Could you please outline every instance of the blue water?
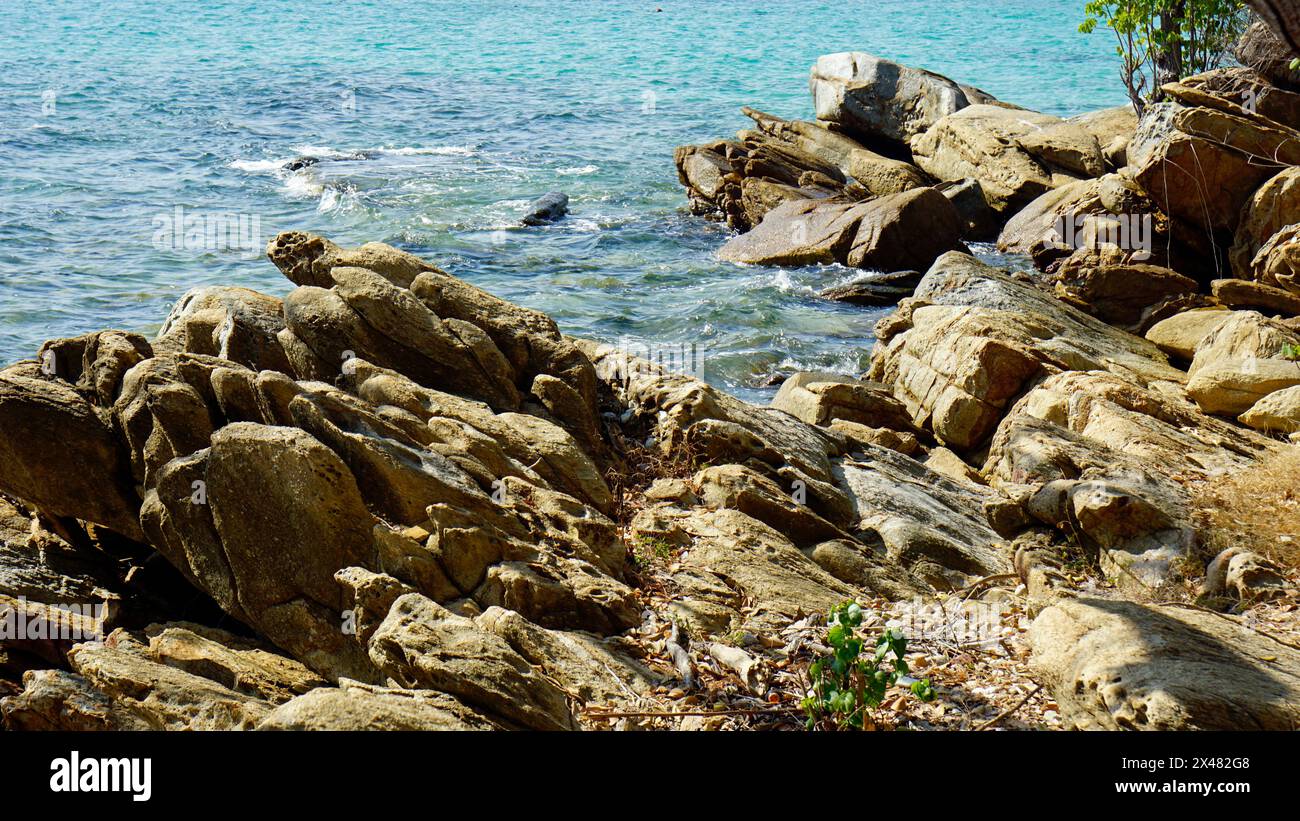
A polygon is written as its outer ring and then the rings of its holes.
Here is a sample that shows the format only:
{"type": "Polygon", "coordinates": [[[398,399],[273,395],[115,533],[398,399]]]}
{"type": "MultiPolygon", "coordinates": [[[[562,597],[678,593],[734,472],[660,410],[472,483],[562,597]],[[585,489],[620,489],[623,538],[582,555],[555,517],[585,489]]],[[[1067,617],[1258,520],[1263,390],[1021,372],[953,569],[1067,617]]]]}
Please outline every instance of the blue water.
{"type": "Polygon", "coordinates": [[[713,259],[727,230],[686,214],[671,159],[673,146],[729,136],[749,122],[738,111],[746,104],[788,117],[811,117],[806,75],[818,54],[855,49],[930,68],[1025,106],[1063,116],[1123,102],[1111,41],[1075,31],[1084,0],[893,0],[814,2],[560,0],[443,2],[336,0],[332,2],[0,0],[0,362],[31,356],[43,340],[112,326],[152,333],[178,296],[197,284],[239,284],[282,295],[290,286],[262,256],[230,242],[205,250],[174,242],[161,216],[235,214],[258,222],[261,243],[282,229],[314,230],[346,245],[379,239],[416,251],[482,288],[554,315],[566,332],[594,338],[702,346],[707,377],[745,396],[758,397],[773,377],[800,368],[863,369],[878,312],[819,301],[815,291],[853,275],[838,267],[780,271],[736,267],[713,259]],[[526,202],[550,189],[570,193],[572,217],[554,226],[512,228],[526,202]],[[292,175],[279,169],[280,162],[306,153],[327,161],[292,175]]]}

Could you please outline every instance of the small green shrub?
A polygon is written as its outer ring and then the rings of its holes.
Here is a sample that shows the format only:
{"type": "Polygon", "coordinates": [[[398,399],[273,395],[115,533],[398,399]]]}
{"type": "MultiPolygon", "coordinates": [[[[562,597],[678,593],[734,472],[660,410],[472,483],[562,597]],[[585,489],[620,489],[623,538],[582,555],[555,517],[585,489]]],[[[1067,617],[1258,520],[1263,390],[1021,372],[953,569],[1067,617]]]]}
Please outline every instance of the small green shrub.
{"type": "Polygon", "coordinates": [[[1300,361],[1300,345],[1289,344],[1285,344],[1282,349],[1281,354],[1284,359],[1295,361],[1300,361]]]}
{"type": "Polygon", "coordinates": [[[829,614],[826,641],[833,653],[818,659],[809,666],[810,692],[800,703],[807,716],[807,729],[863,729],[868,713],[880,705],[889,689],[900,682],[907,683],[912,694],[923,701],[931,701],[934,695],[929,680],[912,681],[908,677],[909,668],[904,659],[907,641],[897,629],[886,630],[877,640],[873,651],[865,653],[866,643],[856,632],[862,621],[862,610],[856,603],[846,602],[834,607],[829,614]]]}

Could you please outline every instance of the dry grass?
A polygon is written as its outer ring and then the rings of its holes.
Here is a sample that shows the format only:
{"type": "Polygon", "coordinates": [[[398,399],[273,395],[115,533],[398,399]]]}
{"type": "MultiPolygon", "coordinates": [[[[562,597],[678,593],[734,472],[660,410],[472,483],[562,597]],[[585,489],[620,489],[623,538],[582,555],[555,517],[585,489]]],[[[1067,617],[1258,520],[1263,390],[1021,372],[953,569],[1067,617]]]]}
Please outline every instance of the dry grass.
{"type": "Polygon", "coordinates": [[[1300,446],[1294,446],[1270,459],[1219,482],[1205,484],[1198,490],[1196,499],[1198,524],[1203,530],[1204,544],[1215,553],[1232,546],[1244,546],[1289,569],[1300,569],[1300,446]]]}
{"type": "Polygon", "coordinates": [[[621,465],[606,471],[605,479],[615,499],[614,521],[622,528],[626,528],[636,514],[645,504],[644,492],[658,479],[691,479],[696,468],[696,450],[689,445],[682,445],[665,454],[657,445],[648,446],[636,441],[627,441],[623,449],[621,465]]]}

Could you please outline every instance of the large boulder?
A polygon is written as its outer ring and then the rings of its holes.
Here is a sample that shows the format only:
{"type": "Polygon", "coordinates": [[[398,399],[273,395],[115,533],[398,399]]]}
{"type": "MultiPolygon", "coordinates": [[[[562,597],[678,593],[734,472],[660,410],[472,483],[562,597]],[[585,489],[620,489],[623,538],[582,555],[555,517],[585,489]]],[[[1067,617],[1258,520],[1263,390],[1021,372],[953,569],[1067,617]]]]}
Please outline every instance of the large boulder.
{"type": "Polygon", "coordinates": [[[289,373],[294,372],[279,335],[286,329],[281,299],[239,287],[209,286],[190,290],[173,306],[154,343],[156,351],[185,352],[215,356],[258,370],[272,370],[289,373]]]}
{"type": "Polygon", "coordinates": [[[1251,262],[1250,274],[1262,283],[1271,284],[1294,294],[1300,292],[1300,223],[1289,225],[1275,233],[1259,250],[1251,262]]]}
{"type": "Polygon", "coordinates": [[[353,476],[341,458],[302,429],[246,423],[229,424],[213,435],[211,447],[185,460],[180,482],[162,481],[142,516],[153,540],[165,546],[164,553],[189,573],[225,606],[317,672],[334,680],[341,675],[367,681],[374,674],[341,629],[345,601],[333,575],[341,568],[375,563],[371,531],[375,524],[353,476]]]}
{"type": "Polygon", "coordinates": [[[1177,605],[1151,606],[1130,602],[1090,598],[1062,602],[1041,612],[1029,632],[1033,669],[1050,688],[1066,721],[1078,729],[1185,730],[1290,730],[1300,721],[1300,650],[1246,626],[1240,619],[1177,605]]]}
{"type": "Polygon", "coordinates": [[[1000,495],[967,481],[955,480],[907,456],[882,447],[862,445],[840,464],[844,486],[852,497],[858,520],[854,531],[871,535],[888,562],[907,571],[915,579],[936,590],[959,590],[983,577],[1009,571],[1011,558],[998,533],[989,524],[985,506],[998,502],[1000,495]]]}
{"type": "Polygon", "coordinates": [[[1137,329],[1151,307],[1171,298],[1196,294],[1199,287],[1196,281],[1163,266],[1133,262],[1109,263],[1092,256],[1074,256],[1066,260],[1054,275],[1058,293],[1065,298],[1086,307],[1089,312],[1110,324],[1133,330],[1137,329]]]}
{"type": "Polygon", "coordinates": [[[1031,255],[1037,260],[1047,253],[1053,256],[1064,256],[1082,248],[1099,250],[1112,247],[1124,252],[1133,262],[1149,262],[1157,248],[1154,206],[1132,177],[1116,173],[1097,178],[1069,183],[1047,191],[1020,210],[1007,221],[998,238],[998,248],[1003,251],[1031,255]]]}
{"type": "Polygon", "coordinates": [[[850,134],[868,140],[883,140],[906,144],[914,136],[923,132],[940,119],[973,104],[993,101],[990,96],[975,89],[962,86],[943,76],[921,69],[912,68],[862,52],[843,52],[820,56],[811,71],[810,84],[817,119],[839,125],[850,134]]]}
{"type": "Polygon", "coordinates": [[[1225,67],[1190,77],[1175,83],[1168,83],[1161,87],[1167,97],[1189,106],[1202,106],[1218,109],[1234,115],[1276,123],[1291,128],[1300,127],[1300,94],[1274,86],[1268,79],[1252,69],[1244,67],[1225,67]]]}
{"type": "Polygon", "coordinates": [[[1238,311],[1201,341],[1189,370],[1188,393],[1206,413],[1237,416],[1245,412],[1267,394],[1300,384],[1300,361],[1291,361],[1284,356],[1289,346],[1300,346],[1300,334],[1277,320],[1268,319],[1255,311],[1238,311]]]}
{"type": "Polygon", "coordinates": [[[1234,55],[1241,64],[1257,71],[1279,86],[1300,91],[1300,68],[1292,68],[1291,64],[1295,56],[1284,42],[1263,21],[1257,20],[1251,24],[1238,42],[1234,50],[1234,55]]]}
{"type": "Polygon", "coordinates": [[[812,201],[789,201],[772,210],[755,229],[732,239],[718,253],[724,261],[766,265],[799,265],[840,263],[855,267],[889,271],[924,268],[945,251],[963,249],[960,239],[964,228],[954,207],[943,195],[931,188],[921,188],[856,204],[812,201]]]}
{"type": "Polygon", "coordinates": [[[1138,124],[1138,117],[1132,105],[1127,104],[1119,106],[1095,111],[1069,118],[1067,121],[1082,127],[1097,139],[1109,168],[1116,169],[1127,166],[1127,149],[1138,124]]]}
{"type": "Polygon", "coordinates": [[[1173,357],[1190,362],[1202,340],[1233,316],[1231,311],[1219,309],[1204,309],[1181,312],[1158,322],[1147,330],[1145,338],[1154,343],[1165,353],[1173,357]]]}
{"type": "Polygon", "coordinates": [[[1270,440],[1201,413],[1169,385],[1146,386],[1132,380],[1131,375],[1084,371],[1053,375],[1026,393],[1003,419],[989,447],[984,473],[995,485],[1037,487],[1027,509],[1044,524],[1065,529],[1098,552],[1103,569],[1123,586],[1134,578],[1149,586],[1159,586],[1198,540],[1191,516],[1192,498],[1186,483],[1238,471],[1271,454],[1277,445],[1270,440]]]}
{"type": "Polygon", "coordinates": [[[911,146],[916,163],[930,175],[941,180],[977,179],[981,183],[988,202],[994,209],[1005,214],[1013,213],[1057,185],[1083,178],[1099,177],[1106,172],[1105,160],[1096,138],[1083,127],[1049,115],[992,105],[973,105],[946,116],[912,139],[911,146]]]}
{"type": "Polygon", "coordinates": [[[1259,282],[1237,279],[1222,279],[1211,282],[1211,290],[1215,298],[1225,306],[1238,310],[1257,310],[1269,315],[1300,316],[1300,293],[1289,291],[1259,282]]]}
{"type": "Polygon", "coordinates": [[[1258,186],[1272,174],[1277,162],[1290,163],[1300,159],[1300,135],[1280,126],[1273,128],[1246,118],[1206,107],[1184,108],[1175,103],[1162,103],[1147,107],[1129,150],[1129,160],[1136,170],[1135,179],[1164,213],[1206,233],[1236,231],[1244,206],[1258,186]]]}
{"type": "Polygon", "coordinates": [[[1300,221],[1300,168],[1292,167],[1283,170],[1266,182],[1252,194],[1243,211],[1229,256],[1234,275],[1244,279],[1254,279],[1300,292],[1300,282],[1290,270],[1285,275],[1262,264],[1269,258],[1265,254],[1256,265],[1257,256],[1276,234],[1300,221]]]}
{"type": "Polygon", "coordinates": [[[890,385],[907,407],[915,423],[930,429],[942,442],[958,450],[970,450],[982,444],[993,431],[1012,401],[1036,377],[1062,370],[1100,370],[1139,374],[1141,379],[1180,382],[1184,377],[1153,344],[1125,333],[1062,302],[1029,283],[1019,281],[968,256],[952,253],[938,259],[911,300],[878,326],[870,378],[890,385]]]}
{"type": "Polygon", "coordinates": [[[1300,430],[1300,386],[1293,386],[1265,395],[1240,417],[1240,421],[1257,430],[1266,432],[1290,434],[1300,430]]]}
{"type": "Polygon", "coordinates": [[[477,626],[473,620],[452,613],[425,597],[410,592],[393,602],[383,622],[368,640],[368,651],[376,666],[391,680],[406,689],[431,689],[446,692],[479,713],[509,727],[543,730],[577,729],[564,694],[554,682],[539,673],[502,638],[477,626]]]}
{"type": "Polygon", "coordinates": [[[498,725],[479,714],[448,694],[426,689],[417,690],[381,687],[344,680],[337,688],[321,687],[274,708],[254,728],[259,731],[479,731],[498,729],[498,725]]]}
{"type": "MultiPolygon", "coordinates": [[[[870,196],[883,196],[921,187],[926,184],[925,175],[912,164],[878,154],[845,134],[833,131],[819,123],[786,120],[746,107],[741,110],[754,121],[759,131],[804,155],[814,157],[835,167],[844,177],[854,179],[870,196]]],[[[816,170],[834,180],[834,174],[827,175],[825,168],[815,169],[806,164],[800,171],[816,170]]]]}
{"type": "Polygon", "coordinates": [[[98,524],[133,538],[141,538],[138,517],[140,501],[132,482],[128,461],[117,440],[109,414],[91,404],[68,383],[47,375],[39,364],[19,364],[0,371],[0,490],[30,503],[52,515],[71,517],[98,524]]]}

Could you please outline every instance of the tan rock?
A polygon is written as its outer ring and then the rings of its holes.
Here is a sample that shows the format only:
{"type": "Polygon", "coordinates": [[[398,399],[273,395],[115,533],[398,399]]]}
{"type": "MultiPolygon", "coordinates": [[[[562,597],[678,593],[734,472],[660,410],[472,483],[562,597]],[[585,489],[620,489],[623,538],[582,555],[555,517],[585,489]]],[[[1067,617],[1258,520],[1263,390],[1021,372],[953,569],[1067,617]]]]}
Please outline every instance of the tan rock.
{"type": "MultiPolygon", "coordinates": [[[[1142,254],[1154,251],[1154,234],[1158,227],[1154,220],[1154,205],[1133,179],[1125,174],[1112,173],[1097,178],[1063,184],[1044,193],[1017,212],[1006,224],[998,238],[999,250],[1032,255],[1044,247],[1059,248],[1064,254],[1095,240],[1099,246],[1111,237],[1108,229],[1115,217],[1122,215],[1126,222],[1125,231],[1116,230],[1115,239],[1128,239],[1126,250],[1142,254]]],[[[1149,256],[1133,257],[1130,261],[1149,262],[1149,256]]]]}
{"type": "Polygon", "coordinates": [[[508,725],[545,730],[575,729],[575,723],[562,690],[538,673],[504,639],[477,626],[471,619],[456,615],[419,594],[408,594],[396,600],[384,622],[369,640],[369,656],[388,677],[404,688],[432,689],[448,693],[477,712],[508,725]]]}
{"type": "Polygon", "coordinates": [[[1235,115],[1257,120],[1266,126],[1271,122],[1291,128],[1300,127],[1300,94],[1277,86],[1255,70],[1244,66],[1233,66],[1220,68],[1164,85],[1162,89],[1166,96],[1189,106],[1200,106],[1217,109],[1235,115]]]}
{"type": "Polygon", "coordinates": [[[930,428],[943,443],[959,451],[970,450],[987,440],[1012,400],[1034,377],[1059,370],[1108,370],[1149,380],[1181,382],[1183,377],[1152,344],[1118,330],[1067,305],[1040,290],[961,254],[943,256],[927,275],[907,309],[896,313],[890,329],[878,328],[870,378],[890,385],[918,425],[930,428]]]}
{"type": "Polygon", "coordinates": [[[915,434],[884,428],[875,428],[842,419],[835,419],[828,426],[833,430],[844,435],[854,447],[875,446],[887,448],[906,455],[913,455],[920,446],[915,434]]]}
{"type": "Polygon", "coordinates": [[[1252,603],[1277,597],[1286,594],[1287,582],[1281,569],[1261,556],[1240,546],[1235,546],[1224,550],[1211,561],[1206,570],[1206,576],[1199,592],[1202,599],[1232,598],[1245,603],[1252,603]]]}
{"type": "Polygon", "coordinates": [[[1030,630],[1031,666],[1052,691],[1066,721],[1080,729],[1210,730],[1291,729],[1300,718],[1300,652],[1245,626],[1236,618],[1174,606],[1148,606],[1132,602],[1084,599],[1062,602],[1041,612],[1030,630]]]}
{"type": "Polygon", "coordinates": [[[1105,174],[1105,161],[1096,138],[1081,126],[1044,114],[989,105],[973,105],[947,116],[913,139],[911,145],[916,163],[930,175],[942,180],[978,179],[990,205],[1000,212],[1012,213],[1063,181],[1105,174]]]}
{"type": "Polygon", "coordinates": [[[1087,305],[1093,315],[1111,324],[1135,330],[1149,309],[1167,299],[1196,293],[1200,287],[1196,281],[1163,266],[1140,263],[1109,264],[1105,262],[1093,263],[1086,258],[1076,263],[1077,257],[1070,257],[1058,270],[1056,278],[1058,292],[1067,298],[1087,305]]]}
{"type": "Polygon", "coordinates": [[[1248,28],[1234,48],[1234,56],[1244,66],[1248,66],[1264,75],[1272,82],[1282,87],[1300,89],[1300,69],[1290,68],[1293,57],[1291,50],[1263,20],[1255,20],[1248,28]]]}
{"type": "Polygon", "coordinates": [[[1209,108],[1182,108],[1173,102],[1148,106],[1129,151],[1139,184],[1163,212],[1201,230],[1232,231],[1237,228],[1243,208],[1257,187],[1271,175],[1269,164],[1277,160],[1279,151],[1287,153],[1294,149],[1300,157],[1300,140],[1293,141],[1291,134],[1259,126],[1249,120],[1209,108]]]}
{"type": "Polygon", "coordinates": [[[1258,282],[1236,279],[1222,279],[1211,282],[1213,295],[1230,308],[1241,310],[1256,310],[1268,313],[1295,316],[1300,314],[1300,293],[1288,291],[1258,282]]]}
{"type": "Polygon", "coordinates": [[[503,638],[522,656],[552,679],[561,683],[567,691],[588,704],[605,704],[625,701],[631,693],[647,695],[660,683],[663,679],[632,657],[633,648],[618,639],[601,639],[582,632],[548,630],[534,624],[513,611],[492,607],[475,619],[477,625],[503,638]]]}
{"type": "Polygon", "coordinates": [[[1292,433],[1300,431],[1300,384],[1265,395],[1238,418],[1241,422],[1257,430],[1273,433],[1292,433]]]}
{"type": "Polygon", "coordinates": [[[720,260],[761,265],[800,265],[841,263],[856,267],[890,271],[927,267],[941,252],[960,248],[961,223],[951,203],[934,189],[920,188],[858,204],[807,200],[788,201],[771,210],[753,230],[732,239],[719,252],[720,260]]]}
{"type": "Polygon", "coordinates": [[[809,506],[808,490],[805,485],[781,486],[751,469],[740,465],[719,465],[706,468],[696,474],[693,483],[703,506],[712,509],[730,509],[737,510],[778,530],[797,545],[804,546],[809,544],[849,536],[840,527],[819,515],[809,506]]]}
{"type": "Polygon", "coordinates": [[[97,690],[110,698],[118,707],[136,715],[156,730],[214,730],[251,729],[272,709],[272,704],[262,699],[233,690],[215,681],[153,660],[150,656],[147,647],[120,629],[103,642],[89,642],[78,645],[69,652],[68,659],[74,671],[97,690]]]}
{"type": "Polygon", "coordinates": [[[1147,331],[1145,338],[1154,343],[1166,354],[1183,360],[1190,361],[1201,341],[1231,317],[1231,311],[1216,309],[1203,309],[1183,312],[1158,322],[1147,331]]]}
{"type": "Polygon", "coordinates": [[[1010,554],[1001,548],[1001,537],[988,525],[983,506],[998,496],[993,491],[968,481],[953,479],[917,461],[887,449],[875,447],[856,453],[841,464],[844,486],[853,497],[859,521],[854,531],[875,534],[888,561],[908,573],[913,580],[936,590],[957,590],[983,577],[1010,571],[1010,554]]]}
{"type": "Polygon", "coordinates": [[[1274,285],[1292,294],[1300,294],[1300,224],[1293,224],[1281,229],[1262,245],[1251,263],[1251,274],[1262,283],[1274,285]]]}
{"type": "Polygon", "coordinates": [[[954,452],[944,447],[934,447],[926,456],[924,463],[929,469],[955,480],[969,482],[976,484],[985,484],[979,472],[964,461],[954,452]]]}
{"type": "Polygon", "coordinates": [[[912,427],[905,407],[894,397],[887,386],[877,383],[865,382],[842,375],[818,372],[802,372],[790,377],[784,382],[771,403],[772,407],[784,411],[809,424],[827,425],[836,420],[844,420],[872,427],[906,431],[912,427]]]}
{"type": "Polygon", "coordinates": [[[68,516],[95,523],[136,539],[141,536],[138,520],[139,500],[107,414],[89,404],[67,382],[48,378],[35,363],[15,365],[0,371],[0,490],[27,501],[53,515],[68,516]]]}
{"type": "Polygon", "coordinates": [[[1236,311],[1231,318],[1202,340],[1189,369],[1188,394],[1208,413],[1237,416],[1249,410],[1257,401],[1270,393],[1300,384],[1300,362],[1286,360],[1283,355],[1289,345],[1300,345],[1300,334],[1276,320],[1271,320],[1254,311],[1236,311]]]}
{"type": "Polygon", "coordinates": [[[1127,163],[1127,149],[1137,125],[1138,117],[1131,104],[1091,112],[1070,118],[1066,121],[1082,127],[1097,139],[1109,168],[1123,168],[1127,163]]]}
{"type": "Polygon", "coordinates": [[[337,688],[318,688],[281,705],[266,715],[256,728],[260,731],[460,731],[497,729],[497,725],[477,713],[450,695],[427,689],[415,690],[379,687],[343,680],[337,688]]]}
{"type": "Polygon", "coordinates": [[[82,676],[59,669],[28,670],[23,676],[23,690],[19,694],[0,700],[0,716],[6,729],[17,731],[76,731],[145,730],[156,729],[156,725],[128,706],[120,705],[108,696],[96,689],[82,676]]]}

